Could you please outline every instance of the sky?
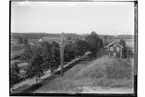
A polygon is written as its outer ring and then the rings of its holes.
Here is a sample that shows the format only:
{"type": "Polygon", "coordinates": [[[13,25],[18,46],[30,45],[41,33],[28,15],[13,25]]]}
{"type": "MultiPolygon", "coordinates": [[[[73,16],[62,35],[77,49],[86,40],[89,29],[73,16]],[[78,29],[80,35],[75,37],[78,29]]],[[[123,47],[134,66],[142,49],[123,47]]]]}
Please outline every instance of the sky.
{"type": "Polygon", "coordinates": [[[120,34],[133,34],[134,32],[134,6],[133,2],[24,2],[12,2],[11,5],[11,32],[20,32],[25,33],[32,32],[37,33],[35,32],[41,33],[39,32],[48,33],[60,33],[62,32],[67,33],[88,34],[92,32],[92,31],[96,31],[96,33],[101,34],[119,35],[120,34]]]}

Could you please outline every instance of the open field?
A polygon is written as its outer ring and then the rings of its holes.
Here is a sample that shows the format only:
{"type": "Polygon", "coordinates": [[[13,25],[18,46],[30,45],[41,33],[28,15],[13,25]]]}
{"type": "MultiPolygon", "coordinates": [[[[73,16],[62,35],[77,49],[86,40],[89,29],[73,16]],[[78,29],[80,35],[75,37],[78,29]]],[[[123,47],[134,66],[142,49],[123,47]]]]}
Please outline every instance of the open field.
{"type": "Polygon", "coordinates": [[[47,83],[35,91],[33,92],[36,93],[85,93],[83,92],[90,93],[90,92],[97,93],[102,93],[100,92],[107,93],[133,93],[133,69],[131,64],[133,63],[129,62],[125,61],[127,60],[120,60],[112,58],[109,58],[106,56],[99,59],[97,59],[93,61],[86,60],[82,61],[65,73],[63,77],[58,77],[50,82],[48,83],[47,83]]]}

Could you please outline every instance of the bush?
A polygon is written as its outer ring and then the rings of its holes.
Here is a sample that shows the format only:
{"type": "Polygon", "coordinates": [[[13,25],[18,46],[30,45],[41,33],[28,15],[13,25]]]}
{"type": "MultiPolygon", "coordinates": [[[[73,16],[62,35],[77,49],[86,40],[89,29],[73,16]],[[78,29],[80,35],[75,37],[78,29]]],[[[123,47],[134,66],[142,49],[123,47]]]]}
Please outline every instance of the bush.
{"type": "Polygon", "coordinates": [[[10,77],[10,86],[12,86],[20,81],[19,73],[19,69],[16,63],[15,65],[10,68],[10,74],[11,72],[10,77]]]}
{"type": "Polygon", "coordinates": [[[91,31],[93,32],[87,37],[86,36],[86,41],[89,47],[89,51],[93,52],[91,53],[93,57],[96,57],[96,55],[101,48],[103,48],[103,40],[99,37],[98,33],[97,35],[95,31],[91,31]]]}

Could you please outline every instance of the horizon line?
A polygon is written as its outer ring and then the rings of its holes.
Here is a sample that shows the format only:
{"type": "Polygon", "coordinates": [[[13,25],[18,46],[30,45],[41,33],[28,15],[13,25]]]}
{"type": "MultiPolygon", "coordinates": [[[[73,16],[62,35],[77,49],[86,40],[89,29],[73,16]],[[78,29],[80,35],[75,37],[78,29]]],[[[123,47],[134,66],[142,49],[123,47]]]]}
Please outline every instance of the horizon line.
{"type": "MultiPolygon", "coordinates": [[[[30,34],[34,33],[33,34],[37,33],[38,35],[38,33],[41,34],[41,33],[46,34],[62,34],[62,31],[61,33],[53,33],[41,32],[10,32],[11,34],[14,33],[20,33],[27,34],[32,33],[30,34]]],[[[97,33],[95,34],[104,35],[134,35],[134,33],[132,34],[103,34],[95,32],[97,33]]],[[[89,33],[80,33],[82,34],[78,33],[67,33],[63,32],[65,34],[76,34],[81,35],[85,34],[83,35],[87,34],[91,34],[91,32],[89,33]]]]}

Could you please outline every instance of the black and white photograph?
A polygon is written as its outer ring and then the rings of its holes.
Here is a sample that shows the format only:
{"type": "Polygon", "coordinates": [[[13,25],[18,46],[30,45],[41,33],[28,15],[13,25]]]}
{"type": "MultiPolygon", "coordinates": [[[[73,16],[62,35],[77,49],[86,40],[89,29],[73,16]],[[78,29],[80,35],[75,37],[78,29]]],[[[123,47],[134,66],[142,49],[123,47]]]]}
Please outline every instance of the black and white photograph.
{"type": "Polygon", "coordinates": [[[136,89],[138,52],[137,54],[138,44],[137,45],[138,26],[138,13],[138,2],[134,0],[130,1],[121,2],[114,0],[110,2],[106,0],[102,2],[98,0],[90,1],[77,2],[73,1],[65,1],[61,2],[57,1],[42,1],[34,0],[30,1],[24,0],[11,0],[10,3],[10,41],[9,48],[10,46],[9,73],[10,95],[15,95],[48,94],[117,94],[130,94],[135,95],[137,91],[136,89]]]}

